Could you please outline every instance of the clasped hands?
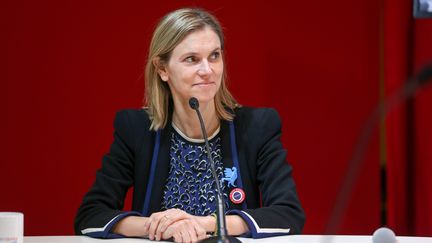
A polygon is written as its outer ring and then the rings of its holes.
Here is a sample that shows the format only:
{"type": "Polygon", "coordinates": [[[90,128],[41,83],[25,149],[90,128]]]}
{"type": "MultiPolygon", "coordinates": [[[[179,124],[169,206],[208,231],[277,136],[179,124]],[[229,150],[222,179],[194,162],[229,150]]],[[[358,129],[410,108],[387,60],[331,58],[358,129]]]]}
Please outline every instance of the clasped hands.
{"type": "Polygon", "coordinates": [[[195,242],[207,238],[207,232],[210,232],[215,229],[216,221],[214,217],[210,216],[194,216],[185,212],[185,211],[178,209],[168,209],[168,210],[151,214],[150,217],[128,216],[121,220],[113,227],[112,232],[129,237],[147,237],[151,240],[158,240],[156,241],[172,239],[176,242],[195,242]]]}
{"type": "Polygon", "coordinates": [[[144,231],[148,233],[149,240],[156,240],[156,241],[169,239],[173,238],[174,242],[195,242],[207,238],[206,221],[211,220],[211,216],[204,217],[191,215],[182,210],[178,209],[169,209],[161,212],[154,213],[147,219],[144,225],[144,231]]]}
{"type": "MultiPolygon", "coordinates": [[[[195,242],[207,238],[207,232],[213,232],[216,227],[216,219],[212,216],[194,216],[179,209],[168,209],[168,210],[151,214],[150,217],[128,216],[119,221],[113,228],[112,232],[129,237],[147,237],[151,240],[165,240],[172,239],[176,242],[195,242]]],[[[241,235],[249,231],[248,227],[245,221],[238,215],[229,215],[226,219],[228,234],[233,235],[241,235]]]]}

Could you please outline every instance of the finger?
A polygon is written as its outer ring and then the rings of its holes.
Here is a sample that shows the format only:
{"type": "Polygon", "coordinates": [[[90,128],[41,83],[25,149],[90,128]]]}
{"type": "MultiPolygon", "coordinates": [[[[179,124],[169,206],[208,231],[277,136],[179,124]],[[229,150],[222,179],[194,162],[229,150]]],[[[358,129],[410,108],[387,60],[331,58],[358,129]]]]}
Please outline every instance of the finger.
{"type": "Polygon", "coordinates": [[[164,215],[160,220],[157,228],[155,233],[155,237],[158,242],[161,238],[163,233],[166,229],[173,221],[174,220],[170,219],[167,215],[164,215]]]}
{"type": "Polygon", "coordinates": [[[191,219],[186,219],[179,222],[181,225],[181,231],[180,231],[182,238],[183,242],[197,242],[197,232],[196,228],[200,228],[200,227],[197,223],[197,222],[191,219]]]}
{"type": "Polygon", "coordinates": [[[151,225],[154,220],[154,218],[160,213],[154,213],[150,215],[147,219],[145,223],[143,229],[145,233],[146,231],[148,236],[149,234],[149,230],[151,225]]]}
{"type": "Polygon", "coordinates": [[[195,225],[195,229],[197,236],[197,241],[202,240],[206,238],[207,238],[207,236],[206,232],[204,228],[198,225],[195,225]]]}
{"type": "Polygon", "coordinates": [[[172,228],[173,228],[174,232],[174,237],[176,242],[188,242],[190,241],[186,241],[185,232],[186,228],[185,225],[185,221],[183,220],[175,223],[172,228]]]}
{"type": "Polygon", "coordinates": [[[183,242],[191,242],[190,232],[190,228],[188,227],[183,227],[183,229],[184,230],[180,231],[180,233],[182,237],[183,242]]]}
{"type": "Polygon", "coordinates": [[[156,235],[162,235],[163,232],[171,225],[179,220],[175,215],[173,218],[171,216],[163,215],[165,216],[161,219],[156,231],[156,235]]]}
{"type": "Polygon", "coordinates": [[[156,230],[160,222],[160,220],[162,217],[163,216],[159,213],[152,215],[150,219],[151,219],[150,222],[149,231],[148,229],[149,238],[150,240],[154,240],[156,230]]]}
{"type": "Polygon", "coordinates": [[[180,237],[181,239],[181,235],[179,235],[175,236],[175,235],[180,233],[182,226],[183,221],[177,221],[172,224],[163,232],[162,237],[162,238],[166,240],[168,239],[177,237],[178,238],[180,237]]]}
{"type": "Polygon", "coordinates": [[[180,232],[176,232],[173,236],[174,242],[179,243],[183,242],[182,241],[182,238],[180,232]]]}
{"type": "Polygon", "coordinates": [[[172,227],[168,227],[166,231],[162,232],[162,234],[161,238],[165,240],[169,239],[173,237],[174,232],[172,227]]]}
{"type": "Polygon", "coordinates": [[[198,240],[197,232],[194,226],[193,225],[190,231],[189,230],[190,242],[197,242],[198,240]]]}

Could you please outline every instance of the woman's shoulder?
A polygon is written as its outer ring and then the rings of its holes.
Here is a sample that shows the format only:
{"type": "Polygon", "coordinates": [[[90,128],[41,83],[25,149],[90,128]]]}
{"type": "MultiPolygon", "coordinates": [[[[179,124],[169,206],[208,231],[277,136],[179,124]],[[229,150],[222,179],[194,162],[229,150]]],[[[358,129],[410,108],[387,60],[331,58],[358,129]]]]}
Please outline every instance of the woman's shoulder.
{"type": "Polygon", "coordinates": [[[246,122],[261,123],[265,123],[270,120],[275,120],[279,121],[280,119],[278,112],[273,108],[265,107],[256,107],[242,106],[237,108],[234,110],[235,118],[233,119],[237,120],[242,123],[246,122]]]}
{"type": "Polygon", "coordinates": [[[281,131],[281,121],[279,117],[278,113],[275,109],[271,108],[259,108],[247,107],[243,106],[243,107],[234,109],[235,113],[234,121],[236,133],[240,139],[242,139],[243,143],[254,148],[254,146],[261,146],[260,144],[281,131]]]}
{"type": "Polygon", "coordinates": [[[141,121],[139,122],[146,121],[150,121],[149,116],[149,115],[146,108],[142,108],[138,109],[123,109],[118,111],[116,115],[116,117],[126,117],[132,121],[141,121]]]}
{"type": "Polygon", "coordinates": [[[239,133],[254,134],[258,136],[263,136],[267,133],[272,133],[281,129],[281,120],[277,111],[273,108],[264,108],[266,107],[257,108],[245,106],[234,109],[235,116],[234,117],[234,122],[236,129],[239,133]]]}
{"type": "Polygon", "coordinates": [[[151,123],[147,110],[148,109],[142,108],[140,109],[124,109],[117,112],[115,118],[115,122],[114,120],[115,127],[127,127],[135,129],[142,130],[140,129],[148,130],[151,123]]]}

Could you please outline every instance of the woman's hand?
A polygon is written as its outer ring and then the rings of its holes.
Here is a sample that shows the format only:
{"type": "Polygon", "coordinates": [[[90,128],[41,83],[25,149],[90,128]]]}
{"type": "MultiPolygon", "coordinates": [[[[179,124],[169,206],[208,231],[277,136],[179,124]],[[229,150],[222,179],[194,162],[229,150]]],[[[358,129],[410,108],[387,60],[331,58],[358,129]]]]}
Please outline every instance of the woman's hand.
{"type": "Polygon", "coordinates": [[[150,216],[144,225],[144,231],[148,232],[148,236],[150,240],[156,240],[158,241],[162,239],[169,239],[167,238],[163,238],[162,236],[169,226],[179,221],[187,219],[191,219],[195,217],[179,209],[169,209],[161,212],[154,213],[150,216]]]}
{"type": "MultiPolygon", "coordinates": [[[[207,232],[214,232],[216,225],[216,219],[212,216],[193,216],[179,209],[170,209],[165,211],[152,214],[149,218],[145,217],[131,216],[126,217],[118,222],[113,228],[113,233],[121,234],[130,237],[143,237],[148,236],[150,240],[166,240],[172,238],[177,242],[192,242],[204,239],[207,237],[207,232]]],[[[243,219],[237,215],[228,215],[226,219],[227,223],[228,234],[233,235],[240,235],[248,231],[247,225],[243,219]]]]}
{"type": "Polygon", "coordinates": [[[206,230],[200,224],[196,218],[192,217],[193,218],[188,218],[177,221],[168,226],[166,230],[162,233],[162,239],[168,239],[172,238],[176,242],[196,242],[203,239],[207,238],[206,230]]]}

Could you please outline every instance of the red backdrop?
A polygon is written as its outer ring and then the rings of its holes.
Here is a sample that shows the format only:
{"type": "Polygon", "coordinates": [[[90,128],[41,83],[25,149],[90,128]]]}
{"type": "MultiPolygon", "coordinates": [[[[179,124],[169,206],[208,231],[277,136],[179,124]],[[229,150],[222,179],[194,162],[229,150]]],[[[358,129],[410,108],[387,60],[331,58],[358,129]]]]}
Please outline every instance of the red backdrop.
{"type": "MultiPolygon", "coordinates": [[[[363,122],[379,100],[380,84],[380,20],[385,10],[378,0],[318,2],[312,4],[308,1],[273,1],[262,3],[231,1],[129,1],[125,3],[102,1],[7,1],[0,2],[1,54],[0,76],[2,117],[0,121],[2,130],[0,168],[0,211],[22,211],[25,215],[25,235],[56,235],[73,233],[73,219],[83,195],[91,185],[103,154],[107,151],[112,140],[112,120],[116,111],[123,108],[140,107],[143,99],[143,72],[148,44],[155,24],[164,13],[180,7],[197,6],[208,9],[218,17],[225,28],[229,86],[242,105],[276,107],[283,120],[283,141],[289,152],[288,159],[293,166],[299,194],[307,215],[304,233],[318,234],[323,232],[354,145],[363,122]]],[[[339,233],[369,234],[380,225],[379,145],[376,132],[368,148],[360,174],[350,199],[339,233]]],[[[418,136],[419,142],[431,145],[430,138],[418,136]]],[[[415,185],[430,186],[432,181],[425,182],[417,180],[415,185]]],[[[415,27],[424,30],[431,27],[430,22],[415,27]]],[[[416,59],[420,63],[432,55],[416,59]]],[[[421,42],[426,49],[429,42],[421,42]]],[[[427,151],[428,147],[421,147],[421,151],[427,151]]],[[[431,156],[425,152],[424,160],[431,156]]],[[[421,172],[424,167],[415,167],[421,172]]],[[[406,72],[397,77],[404,78],[406,72]]],[[[427,105],[417,108],[425,110],[427,105]]]]}
{"type": "MultiPolygon", "coordinates": [[[[432,169],[432,113],[430,107],[432,103],[432,90],[430,86],[418,91],[417,94],[388,115],[386,122],[386,129],[388,176],[388,225],[401,234],[416,235],[432,235],[432,178],[429,174],[432,169]]],[[[384,47],[385,67],[385,83],[389,94],[405,83],[407,78],[415,74],[427,63],[432,64],[432,19],[420,19],[414,20],[411,16],[411,2],[402,0],[385,0],[385,43],[384,47]]]]}

